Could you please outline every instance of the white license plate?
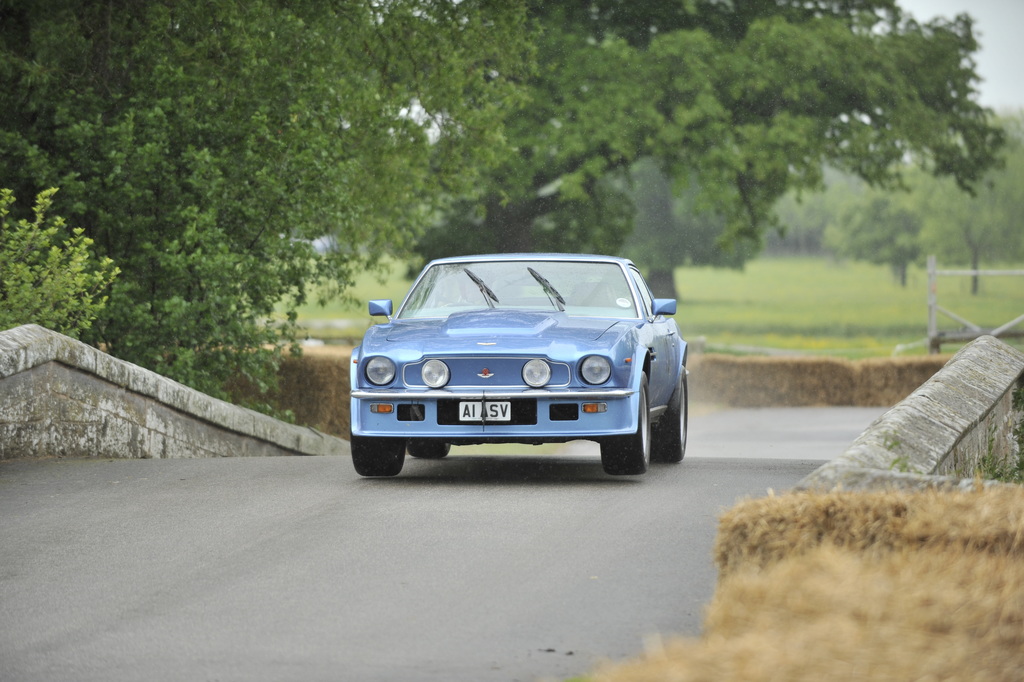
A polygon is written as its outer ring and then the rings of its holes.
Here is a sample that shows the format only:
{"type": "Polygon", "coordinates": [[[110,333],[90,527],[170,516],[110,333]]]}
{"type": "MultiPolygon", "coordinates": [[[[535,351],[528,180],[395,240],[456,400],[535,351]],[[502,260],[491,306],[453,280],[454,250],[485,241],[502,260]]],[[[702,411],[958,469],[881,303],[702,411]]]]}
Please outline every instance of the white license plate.
{"type": "Polygon", "coordinates": [[[459,420],[466,422],[506,422],[511,421],[511,402],[476,402],[464,401],[459,404],[459,420]]]}

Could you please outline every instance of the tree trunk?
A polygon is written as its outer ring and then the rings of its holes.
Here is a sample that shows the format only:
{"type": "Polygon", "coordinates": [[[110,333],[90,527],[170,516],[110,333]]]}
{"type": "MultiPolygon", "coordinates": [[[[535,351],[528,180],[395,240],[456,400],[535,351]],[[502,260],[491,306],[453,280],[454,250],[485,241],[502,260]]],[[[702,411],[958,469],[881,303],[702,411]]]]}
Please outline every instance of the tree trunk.
{"type": "Polygon", "coordinates": [[[908,267],[908,263],[899,263],[901,264],[894,265],[893,268],[902,288],[907,288],[908,267]]]}
{"type": "MultiPolygon", "coordinates": [[[[979,283],[979,274],[973,274],[971,282],[971,294],[975,296],[978,295],[980,286],[979,283]]],[[[976,271],[980,269],[980,258],[977,250],[972,250],[972,269],[976,271]]]]}
{"type": "Polygon", "coordinates": [[[672,269],[658,269],[652,268],[647,278],[647,282],[656,298],[669,298],[678,299],[674,281],[674,274],[672,269]]]}
{"type": "Polygon", "coordinates": [[[487,202],[485,222],[485,228],[493,234],[496,251],[500,253],[528,253],[533,251],[534,243],[532,232],[536,209],[531,202],[503,203],[495,198],[487,202]]]}

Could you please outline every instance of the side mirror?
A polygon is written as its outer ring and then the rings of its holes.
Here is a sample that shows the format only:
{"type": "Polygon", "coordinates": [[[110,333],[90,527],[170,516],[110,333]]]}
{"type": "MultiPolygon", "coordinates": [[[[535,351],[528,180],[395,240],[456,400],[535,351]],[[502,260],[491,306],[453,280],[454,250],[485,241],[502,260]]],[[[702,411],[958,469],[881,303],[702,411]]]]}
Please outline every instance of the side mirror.
{"type": "Polygon", "coordinates": [[[390,320],[393,313],[393,302],[389,299],[382,299],[378,300],[372,300],[368,302],[368,311],[371,316],[385,316],[390,320]]]}
{"type": "Polygon", "coordinates": [[[677,303],[676,299],[654,299],[653,304],[653,313],[655,316],[660,315],[674,315],[677,310],[677,303]]]}

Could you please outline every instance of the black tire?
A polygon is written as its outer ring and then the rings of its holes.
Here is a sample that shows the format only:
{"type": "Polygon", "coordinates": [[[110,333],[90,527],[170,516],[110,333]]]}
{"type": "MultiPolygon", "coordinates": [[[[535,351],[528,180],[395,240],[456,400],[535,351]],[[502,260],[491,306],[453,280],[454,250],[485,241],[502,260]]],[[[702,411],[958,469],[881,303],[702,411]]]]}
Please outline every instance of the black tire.
{"type": "Polygon", "coordinates": [[[417,458],[428,459],[440,459],[445,457],[450,453],[451,444],[434,439],[414,438],[409,438],[407,445],[407,451],[409,455],[417,458]]]}
{"type": "Polygon", "coordinates": [[[681,371],[680,381],[668,404],[666,411],[652,427],[651,454],[651,461],[665,463],[677,463],[683,460],[686,448],[688,421],[688,394],[686,370],[684,366],[681,371]]]}
{"type": "Polygon", "coordinates": [[[616,436],[603,439],[600,444],[602,466],[606,473],[612,475],[638,475],[646,473],[650,460],[650,418],[648,402],[648,384],[646,375],[642,378],[639,392],[638,425],[635,433],[624,436],[616,436]]]}
{"type": "Polygon", "coordinates": [[[398,438],[353,436],[350,441],[352,460],[356,471],[359,475],[370,477],[387,477],[399,475],[404,465],[406,444],[405,439],[398,438]]]}

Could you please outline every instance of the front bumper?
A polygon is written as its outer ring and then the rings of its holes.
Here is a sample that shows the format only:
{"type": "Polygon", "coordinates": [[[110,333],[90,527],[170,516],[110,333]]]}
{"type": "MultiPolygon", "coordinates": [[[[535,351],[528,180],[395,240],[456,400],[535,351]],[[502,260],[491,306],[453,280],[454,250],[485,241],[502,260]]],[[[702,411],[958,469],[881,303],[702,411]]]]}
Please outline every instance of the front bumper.
{"type": "Polygon", "coordinates": [[[633,433],[637,427],[638,399],[635,391],[628,389],[613,389],[437,390],[362,389],[353,391],[351,398],[351,432],[355,436],[436,438],[450,442],[469,441],[493,441],[533,443],[592,438],[633,433]],[[508,402],[511,406],[510,421],[463,422],[459,418],[459,407],[463,402],[508,402]],[[583,405],[599,405],[599,411],[588,414],[583,405]],[[380,405],[391,406],[382,410],[380,405]]]}

